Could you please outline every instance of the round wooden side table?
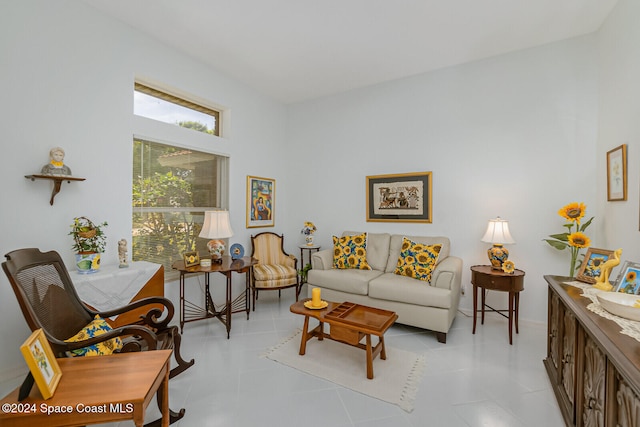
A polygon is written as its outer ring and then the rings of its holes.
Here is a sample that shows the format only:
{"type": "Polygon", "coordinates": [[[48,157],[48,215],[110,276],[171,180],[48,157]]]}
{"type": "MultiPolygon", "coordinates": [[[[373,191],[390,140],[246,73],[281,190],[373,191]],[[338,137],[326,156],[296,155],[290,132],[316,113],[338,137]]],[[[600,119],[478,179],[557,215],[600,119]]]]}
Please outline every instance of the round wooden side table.
{"type": "Polygon", "coordinates": [[[524,290],[524,280],[525,272],[517,269],[512,273],[506,273],[501,270],[494,270],[490,265],[477,265],[471,267],[471,281],[473,285],[473,333],[475,335],[477,319],[477,312],[481,311],[481,323],[484,324],[485,311],[485,307],[495,312],[508,319],[509,343],[512,344],[512,332],[514,322],[516,333],[518,333],[519,293],[524,290]],[[492,290],[504,292],[508,292],[508,309],[497,310],[485,304],[486,294],[487,290],[492,290]],[[477,309],[478,297],[478,288],[482,288],[481,301],[481,309],[477,309]],[[509,315],[504,315],[505,311],[509,315]]]}

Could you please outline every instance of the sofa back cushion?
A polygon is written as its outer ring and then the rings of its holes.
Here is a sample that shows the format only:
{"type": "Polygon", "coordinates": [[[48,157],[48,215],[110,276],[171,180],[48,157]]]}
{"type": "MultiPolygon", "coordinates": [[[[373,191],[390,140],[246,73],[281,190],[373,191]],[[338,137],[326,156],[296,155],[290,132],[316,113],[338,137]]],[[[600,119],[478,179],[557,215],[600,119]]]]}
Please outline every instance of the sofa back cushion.
{"type": "MultiPolygon", "coordinates": [[[[366,256],[367,262],[373,270],[385,271],[387,265],[389,253],[389,248],[391,235],[387,233],[367,233],[366,256]]],[[[341,235],[344,236],[362,234],[362,232],[346,231],[341,235]]]]}
{"type": "Polygon", "coordinates": [[[436,265],[449,256],[450,250],[450,241],[447,237],[439,236],[416,236],[394,235],[390,235],[389,254],[386,266],[385,272],[392,273],[395,271],[400,254],[403,241],[404,236],[405,237],[416,243],[421,243],[427,245],[433,245],[440,244],[441,247],[436,265]]]}

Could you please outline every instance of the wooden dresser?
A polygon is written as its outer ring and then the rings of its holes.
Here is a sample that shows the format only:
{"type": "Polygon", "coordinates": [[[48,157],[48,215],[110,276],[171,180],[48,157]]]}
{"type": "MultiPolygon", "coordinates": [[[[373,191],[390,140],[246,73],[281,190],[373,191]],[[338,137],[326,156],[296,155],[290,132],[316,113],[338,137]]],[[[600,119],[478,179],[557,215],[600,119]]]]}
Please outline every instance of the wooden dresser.
{"type": "Polygon", "coordinates": [[[548,325],[547,356],[544,363],[566,424],[572,426],[640,427],[640,342],[631,337],[620,333],[620,327],[613,321],[606,319],[587,309],[592,300],[581,296],[582,289],[562,283],[570,278],[554,276],[543,276],[548,284],[548,325]]]}

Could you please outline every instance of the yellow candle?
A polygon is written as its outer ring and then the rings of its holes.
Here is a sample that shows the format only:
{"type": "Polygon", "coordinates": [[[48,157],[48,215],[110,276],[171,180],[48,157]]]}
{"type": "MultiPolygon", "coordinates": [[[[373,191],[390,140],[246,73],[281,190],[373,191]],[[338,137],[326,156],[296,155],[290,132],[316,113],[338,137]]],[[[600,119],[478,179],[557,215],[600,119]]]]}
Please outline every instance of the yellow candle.
{"type": "Polygon", "coordinates": [[[315,307],[317,307],[321,305],[321,289],[319,288],[313,288],[312,291],[312,305],[315,307]]]}

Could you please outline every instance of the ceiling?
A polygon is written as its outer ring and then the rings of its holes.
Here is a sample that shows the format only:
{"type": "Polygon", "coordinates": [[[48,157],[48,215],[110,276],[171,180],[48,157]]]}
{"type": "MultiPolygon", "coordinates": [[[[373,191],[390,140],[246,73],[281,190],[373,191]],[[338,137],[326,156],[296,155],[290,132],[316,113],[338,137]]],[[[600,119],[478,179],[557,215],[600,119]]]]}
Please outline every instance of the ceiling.
{"type": "Polygon", "coordinates": [[[618,0],[179,0],[82,0],[101,11],[135,27],[168,45],[183,51],[222,72],[284,103],[294,103],[396,79],[597,31],[618,0]]]}

